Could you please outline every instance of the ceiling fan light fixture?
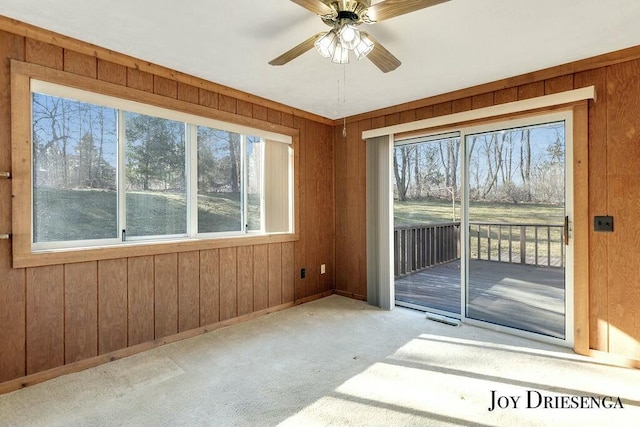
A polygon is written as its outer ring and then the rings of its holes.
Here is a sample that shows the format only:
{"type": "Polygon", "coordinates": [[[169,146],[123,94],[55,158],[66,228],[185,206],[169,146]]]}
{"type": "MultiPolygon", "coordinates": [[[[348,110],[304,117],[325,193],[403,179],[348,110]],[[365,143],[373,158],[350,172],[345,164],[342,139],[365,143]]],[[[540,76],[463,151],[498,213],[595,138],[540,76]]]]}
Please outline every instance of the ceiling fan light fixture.
{"type": "Polygon", "coordinates": [[[368,36],[365,32],[360,34],[360,42],[355,46],[353,50],[357,58],[357,59],[361,59],[365,57],[372,51],[375,46],[372,40],[368,36]]]}
{"type": "Polygon", "coordinates": [[[335,30],[331,30],[318,39],[314,44],[319,54],[326,58],[332,57],[335,51],[336,47],[335,47],[339,41],[337,36],[335,30]]]}
{"type": "Polygon", "coordinates": [[[356,27],[345,22],[340,28],[338,32],[341,44],[349,50],[353,50],[360,42],[361,37],[360,32],[356,27]]]}
{"type": "Polygon", "coordinates": [[[338,41],[335,45],[335,49],[331,58],[331,62],[338,64],[345,64],[349,63],[349,50],[345,47],[338,41]]]}

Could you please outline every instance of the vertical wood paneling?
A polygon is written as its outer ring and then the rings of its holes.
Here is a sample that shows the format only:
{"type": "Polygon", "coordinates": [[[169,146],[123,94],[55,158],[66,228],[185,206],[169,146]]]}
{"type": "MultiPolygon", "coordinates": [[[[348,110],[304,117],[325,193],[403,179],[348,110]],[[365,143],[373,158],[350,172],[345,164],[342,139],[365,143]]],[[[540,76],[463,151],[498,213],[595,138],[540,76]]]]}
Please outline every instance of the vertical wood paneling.
{"type": "Polygon", "coordinates": [[[544,95],[544,81],[536,82],[524,85],[518,87],[518,100],[522,100],[537,97],[544,95]]]}
{"type": "MultiPolygon", "coordinates": [[[[346,290],[348,283],[348,265],[354,254],[348,254],[347,243],[347,233],[349,217],[349,211],[347,205],[347,193],[349,189],[347,182],[347,171],[352,161],[347,155],[347,145],[346,141],[342,136],[338,126],[335,126],[333,140],[335,153],[334,170],[335,193],[334,199],[335,207],[335,288],[341,290],[346,290]]],[[[295,297],[300,298],[299,293],[295,297]]],[[[294,276],[298,273],[294,272],[294,276]]]]}
{"type": "Polygon", "coordinates": [[[302,268],[308,268],[307,261],[308,220],[307,215],[309,208],[307,204],[307,188],[304,176],[308,172],[306,160],[306,151],[310,142],[306,134],[306,121],[299,117],[294,117],[294,127],[299,129],[301,137],[298,156],[300,171],[305,171],[300,176],[298,184],[298,205],[300,209],[299,224],[296,224],[296,230],[301,238],[295,244],[295,258],[296,272],[295,293],[298,298],[303,298],[309,295],[307,285],[309,277],[302,279],[300,273],[302,268]]]}
{"type": "MultiPolygon", "coordinates": [[[[25,293],[25,269],[11,269],[11,240],[0,241],[0,326],[0,382],[24,376],[26,372],[25,359],[26,298],[25,293]]],[[[11,128],[9,124],[11,119],[10,92],[10,59],[24,60],[24,38],[0,31],[0,171],[11,171],[11,128]]],[[[11,229],[11,180],[0,180],[0,233],[6,232],[11,229]]]]}
{"type": "Polygon", "coordinates": [[[237,258],[236,247],[232,248],[219,249],[220,265],[220,320],[227,320],[237,316],[237,258]]]}
{"type": "MultiPolygon", "coordinates": [[[[319,292],[319,274],[318,245],[320,239],[318,193],[317,182],[322,172],[319,167],[319,150],[321,134],[321,125],[305,120],[305,139],[307,143],[305,147],[305,199],[305,204],[306,252],[306,270],[307,276],[305,286],[305,295],[313,295],[319,292]]],[[[276,300],[281,300],[281,291],[276,295],[272,295],[271,281],[272,267],[280,271],[280,261],[276,258],[272,258],[270,246],[270,282],[269,303],[271,307],[276,300]],[[272,262],[276,263],[278,267],[272,266],[272,262]]]]}
{"type": "Polygon", "coordinates": [[[64,324],[65,354],[65,364],[96,356],[98,349],[98,331],[97,262],[87,262],[64,265],[64,288],[65,320],[64,324]]]}
{"type": "Polygon", "coordinates": [[[171,98],[177,99],[178,94],[178,90],[177,81],[173,80],[159,76],[154,75],[153,77],[154,93],[159,95],[164,96],[171,98]]]}
{"type": "MultiPolygon", "coordinates": [[[[0,171],[9,171],[11,166],[11,127],[9,124],[11,119],[10,86],[10,59],[24,60],[24,38],[16,36],[0,31],[0,143],[0,171]]],[[[0,224],[2,230],[6,230],[10,229],[4,225],[10,222],[10,217],[3,214],[10,211],[10,192],[6,192],[10,187],[8,179],[0,190],[0,224]]]]}
{"type": "Polygon", "coordinates": [[[269,108],[268,107],[267,114],[267,121],[274,124],[281,124],[282,117],[282,113],[279,111],[269,108]]]}
{"type": "Polygon", "coordinates": [[[64,60],[63,59],[63,48],[46,43],[27,38],[25,44],[25,60],[28,62],[45,66],[57,69],[63,69],[64,60]]]}
{"type": "MultiPolygon", "coordinates": [[[[374,129],[379,128],[384,126],[384,117],[380,116],[379,117],[375,117],[370,119],[371,125],[371,129],[374,129]]],[[[433,106],[430,106],[430,110],[433,111],[433,106]]],[[[368,120],[362,120],[361,123],[363,123],[368,120]]]]}
{"type": "Polygon", "coordinates": [[[156,255],[154,258],[155,282],[155,338],[158,339],[174,334],[178,332],[178,257],[175,252],[174,254],[156,255]]]}
{"type": "Polygon", "coordinates": [[[410,110],[400,112],[399,124],[400,123],[407,123],[411,122],[416,121],[416,112],[415,108],[410,110]]]}
{"type": "Polygon", "coordinates": [[[494,105],[494,92],[489,92],[484,94],[473,96],[471,102],[471,108],[476,109],[488,107],[494,105]]]}
{"type": "Polygon", "coordinates": [[[209,108],[217,109],[219,104],[219,94],[205,89],[199,89],[199,104],[209,108]]]}
{"type": "MultiPolygon", "coordinates": [[[[432,105],[428,105],[430,106],[419,107],[421,108],[416,109],[416,120],[421,120],[430,118],[434,117],[434,110],[432,105]]],[[[375,129],[378,126],[374,126],[375,129]]]]}
{"type": "Polygon", "coordinates": [[[128,279],[128,343],[130,346],[154,340],[154,258],[150,256],[128,258],[128,279]]]}
{"type": "Polygon", "coordinates": [[[222,111],[230,112],[231,113],[236,114],[237,108],[237,99],[223,94],[219,94],[219,109],[222,111]]]}
{"type": "Polygon", "coordinates": [[[399,112],[397,113],[393,113],[385,115],[385,126],[392,126],[400,123],[400,114],[399,112]]]}
{"type": "Polygon", "coordinates": [[[11,260],[10,241],[0,241],[0,298],[0,343],[0,382],[26,375],[25,357],[25,340],[26,318],[25,269],[12,269],[10,264],[11,260]]]}
{"type": "Polygon", "coordinates": [[[188,102],[198,104],[199,100],[199,95],[198,88],[184,83],[179,82],[177,89],[177,96],[179,100],[188,102]]]}
{"type": "Polygon", "coordinates": [[[64,52],[64,71],[65,71],[83,76],[93,78],[97,77],[97,58],[65,49],[64,52]]]}
{"type": "MultiPolygon", "coordinates": [[[[316,185],[316,189],[318,200],[318,227],[319,231],[318,236],[318,264],[325,264],[326,268],[325,274],[320,273],[318,293],[332,289],[334,285],[334,261],[335,233],[334,174],[333,167],[326,167],[318,169],[318,177],[316,185]]],[[[333,166],[334,160],[332,133],[332,129],[324,125],[321,130],[321,137],[319,140],[319,158],[333,166]]]]}
{"type": "Polygon", "coordinates": [[[98,59],[97,66],[97,79],[104,81],[125,86],[127,85],[127,68],[124,66],[100,59],[98,59]]]}
{"type": "Polygon", "coordinates": [[[573,90],[574,86],[574,74],[569,74],[571,75],[562,76],[546,80],[544,83],[544,91],[545,95],[548,95],[565,91],[573,90]]]}
{"type": "Polygon", "coordinates": [[[98,261],[98,354],[108,353],[126,347],[128,342],[127,309],[127,259],[116,259],[113,260],[98,261]]]}
{"type": "Polygon", "coordinates": [[[254,294],[253,290],[254,272],[253,259],[254,261],[253,246],[243,246],[237,248],[237,304],[238,316],[248,314],[254,311],[254,294]]]}
{"type": "Polygon", "coordinates": [[[453,113],[455,113],[467,111],[472,109],[472,99],[471,97],[467,97],[465,98],[459,99],[452,101],[452,106],[451,104],[452,112],[453,113]]]}
{"type": "Polygon", "coordinates": [[[267,107],[261,106],[262,105],[253,104],[253,118],[260,120],[267,121],[268,119],[268,111],[267,107]]]}
{"type": "Polygon", "coordinates": [[[433,109],[434,117],[436,117],[451,114],[452,110],[452,103],[450,102],[445,102],[443,103],[433,105],[433,109]]]}
{"type": "Polygon", "coordinates": [[[282,113],[281,116],[281,124],[288,127],[292,128],[294,125],[294,118],[293,114],[287,113],[282,113]]]}
{"type": "Polygon", "coordinates": [[[63,265],[31,268],[27,268],[26,274],[26,373],[31,374],[64,365],[64,278],[63,265]]]}
{"type": "Polygon", "coordinates": [[[242,100],[237,100],[237,114],[242,115],[240,116],[252,117],[253,113],[253,106],[250,102],[242,100]]]}
{"type": "Polygon", "coordinates": [[[640,186],[640,132],[640,113],[640,61],[633,61],[609,67],[607,71],[607,119],[608,149],[607,158],[608,186],[608,214],[614,216],[615,224],[614,232],[608,235],[608,286],[609,350],[613,353],[640,360],[640,270],[640,252],[630,248],[637,248],[640,241],[640,198],[637,193],[640,186]]]}
{"type": "Polygon", "coordinates": [[[200,251],[200,326],[216,323],[220,320],[220,297],[219,293],[220,289],[219,272],[219,253],[218,249],[200,251]]]}
{"type": "Polygon", "coordinates": [[[135,89],[142,90],[148,92],[153,92],[154,88],[154,82],[153,75],[149,73],[128,67],[127,72],[127,86],[135,89]]]}
{"type": "MultiPolygon", "coordinates": [[[[253,280],[253,304],[255,312],[268,308],[269,304],[269,268],[268,245],[254,245],[253,258],[254,273],[253,280]]],[[[292,268],[295,269],[295,266],[292,262],[292,268]]]]}
{"type": "Polygon", "coordinates": [[[282,249],[280,242],[275,244],[270,244],[268,249],[269,255],[268,254],[269,264],[269,290],[268,294],[269,298],[269,307],[273,307],[282,304],[282,249]]]}
{"type": "Polygon", "coordinates": [[[496,91],[494,94],[494,100],[496,105],[505,103],[514,102],[518,100],[518,87],[512,87],[496,91]]]}
{"type": "MultiPolygon", "coordinates": [[[[347,138],[343,138],[341,130],[336,130],[336,141],[346,146],[341,149],[341,155],[346,157],[345,169],[342,173],[340,179],[344,179],[340,185],[346,185],[346,190],[342,194],[342,200],[336,199],[336,204],[341,203],[341,207],[336,206],[337,211],[343,212],[346,217],[342,222],[339,232],[344,233],[341,237],[343,247],[337,258],[341,264],[336,267],[336,288],[347,293],[358,294],[366,290],[366,232],[365,191],[366,185],[365,164],[366,144],[361,138],[362,129],[368,125],[370,121],[364,120],[347,127],[347,138]]],[[[399,119],[399,115],[388,115],[380,118],[380,124],[393,123],[399,119]]],[[[296,298],[301,297],[296,292],[296,298]]]]}
{"type": "MultiPolygon", "coordinates": [[[[589,166],[589,217],[606,214],[608,210],[607,201],[607,181],[601,177],[607,177],[607,120],[606,69],[600,69],[576,74],[574,79],[576,88],[595,85],[598,96],[597,102],[589,101],[589,166]]],[[[589,226],[589,281],[590,348],[602,351],[608,351],[608,274],[607,269],[608,263],[601,261],[608,259],[608,234],[595,232],[589,226]]]]}
{"type": "MultiPolygon", "coordinates": [[[[294,248],[295,246],[293,242],[287,242],[282,244],[282,303],[294,302],[295,298],[295,264],[294,266],[295,259],[294,248]]],[[[327,271],[328,275],[329,271],[327,271]]]]}
{"type": "Polygon", "coordinates": [[[199,252],[193,251],[191,252],[183,252],[178,254],[179,288],[178,300],[179,304],[179,321],[178,328],[180,332],[196,328],[200,325],[200,287],[199,278],[200,274],[199,263],[199,252]]]}

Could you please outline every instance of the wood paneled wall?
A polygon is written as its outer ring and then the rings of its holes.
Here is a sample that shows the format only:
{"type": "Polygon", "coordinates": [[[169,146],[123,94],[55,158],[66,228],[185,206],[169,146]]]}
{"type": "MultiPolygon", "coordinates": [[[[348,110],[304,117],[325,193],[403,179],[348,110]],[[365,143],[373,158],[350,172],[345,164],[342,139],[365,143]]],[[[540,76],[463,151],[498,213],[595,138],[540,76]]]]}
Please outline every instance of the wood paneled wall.
{"type": "MultiPolygon", "coordinates": [[[[189,330],[295,302],[334,290],[334,262],[335,226],[334,214],[333,127],[310,119],[308,114],[297,114],[272,108],[276,103],[249,102],[250,95],[237,98],[207,88],[218,86],[203,82],[197,86],[143,71],[127,57],[122,62],[105,60],[56,45],[56,37],[45,43],[46,33],[37,40],[0,30],[0,171],[11,171],[10,87],[9,60],[17,59],[229,112],[235,114],[298,129],[300,133],[298,152],[299,222],[296,226],[300,241],[172,253],[20,269],[11,268],[11,241],[0,240],[0,383],[174,335],[189,330]],[[300,279],[300,268],[306,268],[306,279],[300,279]],[[324,262],[327,274],[320,275],[320,266],[324,262]]],[[[0,233],[11,232],[11,180],[0,179],[0,233]]],[[[117,54],[109,53],[109,57],[118,58],[117,54]]]]}
{"type": "Polygon", "coordinates": [[[342,137],[342,123],[335,125],[336,227],[336,292],[363,297],[367,291],[366,265],[365,158],[366,148],[361,136],[362,130],[381,127],[444,115],[594,85],[597,93],[597,102],[589,101],[589,218],[598,215],[613,215],[615,219],[615,233],[596,233],[589,229],[589,286],[590,348],[640,361],[640,251],[637,246],[640,241],[640,106],[640,47],[588,60],[485,85],[460,91],[360,115],[347,122],[347,138],[342,137]],[[521,81],[526,84],[512,84],[521,81]]]}

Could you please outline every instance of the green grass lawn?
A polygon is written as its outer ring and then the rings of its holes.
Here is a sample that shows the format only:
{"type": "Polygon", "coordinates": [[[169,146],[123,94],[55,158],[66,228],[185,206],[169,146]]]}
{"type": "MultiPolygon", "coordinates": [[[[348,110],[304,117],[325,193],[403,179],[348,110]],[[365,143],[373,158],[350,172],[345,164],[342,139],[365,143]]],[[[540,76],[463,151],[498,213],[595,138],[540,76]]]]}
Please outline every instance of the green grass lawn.
{"type": "MultiPolygon", "coordinates": [[[[562,224],[564,217],[564,209],[560,206],[529,204],[472,202],[470,207],[469,218],[471,222],[494,222],[527,223],[562,224]]],[[[394,225],[409,225],[429,223],[448,222],[453,221],[453,209],[451,201],[435,200],[409,200],[404,202],[394,201],[394,225]]],[[[460,221],[460,203],[456,200],[455,209],[455,221],[460,221]]]]}
{"type": "MultiPolygon", "coordinates": [[[[115,191],[38,189],[34,195],[34,203],[37,214],[35,222],[35,240],[39,242],[117,238],[121,237],[117,225],[117,196],[115,191]]],[[[183,195],[169,193],[147,192],[129,192],[126,197],[127,207],[127,236],[138,236],[182,234],[186,233],[186,201],[183,195]]],[[[212,232],[237,231],[241,230],[240,215],[240,200],[238,194],[216,193],[198,196],[198,226],[201,233],[212,232]]],[[[260,228],[259,199],[256,206],[253,202],[249,208],[249,223],[250,229],[260,228]]]]}

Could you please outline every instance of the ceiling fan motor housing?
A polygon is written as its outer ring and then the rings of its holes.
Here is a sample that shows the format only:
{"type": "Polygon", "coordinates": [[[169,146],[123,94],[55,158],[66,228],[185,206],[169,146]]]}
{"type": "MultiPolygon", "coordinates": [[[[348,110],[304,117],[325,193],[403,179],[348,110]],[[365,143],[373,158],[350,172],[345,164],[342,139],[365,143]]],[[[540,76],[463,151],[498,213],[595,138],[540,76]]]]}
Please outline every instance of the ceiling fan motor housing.
{"type": "Polygon", "coordinates": [[[340,22],[347,22],[352,25],[358,25],[366,21],[366,11],[370,5],[370,0],[361,1],[359,0],[353,1],[343,0],[341,1],[332,1],[329,5],[335,12],[335,14],[324,16],[321,17],[324,23],[329,26],[333,27],[340,22]]]}

